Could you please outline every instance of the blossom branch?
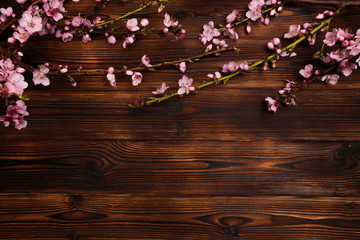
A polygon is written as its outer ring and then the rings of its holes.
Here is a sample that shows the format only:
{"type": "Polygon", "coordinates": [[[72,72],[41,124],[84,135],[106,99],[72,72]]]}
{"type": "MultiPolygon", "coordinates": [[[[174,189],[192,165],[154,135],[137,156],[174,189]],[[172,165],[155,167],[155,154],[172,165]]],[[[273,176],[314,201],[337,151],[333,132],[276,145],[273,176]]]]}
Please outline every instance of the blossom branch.
{"type": "MultiPolygon", "coordinates": [[[[146,66],[141,67],[127,68],[126,67],[121,69],[116,70],[112,73],[117,74],[122,73],[126,71],[145,71],[147,70],[152,71],[155,69],[167,66],[171,66],[176,65],[182,62],[188,62],[190,63],[195,62],[202,58],[212,55],[216,55],[223,52],[235,50],[237,48],[223,48],[225,49],[220,49],[212,51],[189,57],[171,61],[167,61],[160,63],[152,65],[150,68],[146,66]]],[[[82,70],[74,69],[70,70],[69,68],[68,74],[72,76],[84,76],[82,75],[90,76],[88,75],[95,76],[99,76],[106,75],[108,70],[106,69],[82,70]]],[[[50,71],[48,75],[53,76],[60,75],[62,74],[57,71],[50,71]]]]}
{"type": "MultiPolygon", "coordinates": [[[[309,36],[304,35],[292,43],[281,49],[281,51],[273,54],[262,60],[257,61],[249,66],[247,71],[240,69],[230,74],[220,78],[214,79],[214,80],[195,87],[195,90],[199,90],[211,85],[213,85],[221,83],[225,83],[232,78],[238,75],[243,74],[252,69],[270,61],[278,57],[280,54],[293,49],[300,43],[305,40],[309,36]]],[[[155,98],[151,97],[149,101],[142,102],[142,104],[138,106],[128,105],[131,107],[137,107],[146,106],[161,102],[170,98],[181,95],[177,93],[155,98]]],[[[309,35],[313,35],[324,27],[330,24],[330,23],[343,9],[341,8],[335,11],[333,16],[321,22],[317,27],[310,31],[309,35]]]]}
{"type": "MultiPolygon", "coordinates": [[[[248,18],[243,18],[245,19],[242,19],[239,21],[232,23],[231,26],[234,27],[246,22],[250,21],[252,19],[248,18]]],[[[270,7],[272,8],[269,8],[261,12],[262,16],[263,15],[270,12],[275,9],[277,8],[273,7],[270,7]]],[[[222,31],[227,28],[225,27],[220,27],[216,29],[220,30],[218,31],[222,31]]]]}
{"type": "Polygon", "coordinates": [[[141,11],[152,6],[152,5],[160,3],[163,5],[165,5],[171,0],[153,0],[151,1],[143,2],[140,7],[134,10],[116,18],[108,21],[97,24],[94,24],[93,27],[95,28],[103,26],[114,23],[115,22],[125,18],[131,15],[141,11]]]}

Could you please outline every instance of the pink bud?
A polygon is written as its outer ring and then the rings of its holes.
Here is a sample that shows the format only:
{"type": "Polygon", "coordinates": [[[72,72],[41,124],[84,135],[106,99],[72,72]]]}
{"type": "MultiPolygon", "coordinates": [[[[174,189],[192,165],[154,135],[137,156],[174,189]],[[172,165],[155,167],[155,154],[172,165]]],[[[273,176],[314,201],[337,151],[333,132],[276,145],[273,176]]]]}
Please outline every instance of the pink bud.
{"type": "Polygon", "coordinates": [[[270,20],[267,16],[264,20],[264,24],[267,25],[269,24],[270,20]]]}
{"type": "Polygon", "coordinates": [[[116,42],[116,38],[112,35],[107,38],[109,44],[115,44],[116,42]]]}
{"type": "Polygon", "coordinates": [[[319,13],[315,18],[319,20],[324,18],[324,14],[323,13],[319,13]]]}
{"type": "Polygon", "coordinates": [[[251,33],[251,24],[247,24],[246,28],[246,32],[249,33],[251,33]]]}
{"type": "Polygon", "coordinates": [[[148,19],[142,19],[140,23],[140,26],[145,27],[149,25],[149,23],[148,19]]]}
{"type": "Polygon", "coordinates": [[[113,67],[109,67],[107,71],[109,74],[113,74],[115,69],[113,67]]]}
{"type": "Polygon", "coordinates": [[[71,84],[74,88],[75,87],[77,86],[77,82],[71,82],[71,84]]]}
{"type": "Polygon", "coordinates": [[[280,7],[279,6],[277,10],[278,12],[282,11],[283,7],[281,6],[280,7]]]}
{"type": "Polygon", "coordinates": [[[273,42],[268,42],[267,45],[268,49],[274,50],[272,49],[274,49],[274,45],[273,42]]]}
{"type": "Polygon", "coordinates": [[[278,38],[273,38],[273,42],[275,45],[279,45],[280,43],[280,39],[278,38]]]}
{"type": "Polygon", "coordinates": [[[60,73],[62,73],[63,74],[68,72],[68,66],[64,66],[66,67],[60,69],[60,73]]]}
{"type": "Polygon", "coordinates": [[[342,42],[342,47],[344,48],[348,46],[349,45],[349,41],[347,40],[346,40],[342,42]]]}
{"type": "Polygon", "coordinates": [[[355,42],[354,40],[350,40],[349,43],[350,46],[352,46],[356,43],[355,42]]]}
{"type": "Polygon", "coordinates": [[[169,29],[167,28],[165,28],[161,31],[163,31],[163,33],[168,33],[169,29]]]}
{"type": "Polygon", "coordinates": [[[9,41],[7,42],[11,44],[15,43],[16,39],[13,37],[9,37],[7,41],[9,41]]]}
{"type": "Polygon", "coordinates": [[[313,73],[317,76],[320,74],[320,70],[317,70],[313,73]]]}

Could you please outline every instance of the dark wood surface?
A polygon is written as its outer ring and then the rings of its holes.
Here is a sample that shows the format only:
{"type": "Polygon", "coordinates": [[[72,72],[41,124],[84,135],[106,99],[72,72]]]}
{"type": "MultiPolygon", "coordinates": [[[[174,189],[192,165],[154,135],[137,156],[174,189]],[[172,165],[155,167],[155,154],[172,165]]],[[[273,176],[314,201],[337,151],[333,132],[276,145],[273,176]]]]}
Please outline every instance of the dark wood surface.
{"type": "MultiPolygon", "coordinates": [[[[170,67],[151,73],[145,73],[143,83],[135,89],[127,76],[119,78],[117,87],[111,87],[103,76],[77,77],[78,87],[74,88],[63,77],[54,78],[48,88],[30,85],[27,91],[29,111],[28,127],[22,130],[0,127],[0,239],[244,239],[288,239],[292,240],[321,239],[360,239],[360,70],[340,81],[336,87],[314,82],[309,89],[298,93],[298,107],[282,108],[275,115],[266,111],[264,97],[275,95],[285,79],[300,80],[298,72],[310,59],[321,43],[313,47],[299,46],[297,58],[279,60],[278,68],[268,71],[254,70],[247,75],[234,78],[225,85],[212,86],[184,98],[178,98],[140,110],[126,107],[136,96],[146,96],[165,80],[174,92],[182,74],[170,67]]],[[[53,64],[82,65],[89,68],[137,66],[142,55],[147,54],[154,63],[199,54],[204,48],[197,39],[203,24],[211,20],[222,24],[226,15],[233,9],[245,10],[249,1],[219,1],[177,0],[167,5],[167,11],[178,18],[188,32],[185,40],[177,41],[170,38],[140,37],[134,45],[124,50],[119,43],[111,47],[100,37],[85,45],[78,40],[66,44],[48,37],[32,39],[24,48],[25,60],[34,65],[48,61],[53,64]]],[[[216,71],[230,60],[258,60],[270,53],[263,47],[272,37],[284,35],[290,25],[313,21],[316,12],[325,7],[312,5],[287,5],[280,17],[272,20],[268,27],[256,23],[250,36],[245,34],[243,27],[237,28],[241,39],[231,43],[241,49],[241,54],[227,53],[218,58],[210,57],[189,66],[186,74],[199,84],[206,80],[206,74],[216,71]]],[[[114,1],[99,13],[115,17],[137,7],[141,1],[114,1]]],[[[348,26],[354,30],[360,27],[360,9],[348,10],[333,22],[333,27],[348,26]]],[[[84,15],[94,14],[95,1],[83,0],[66,5],[70,16],[80,12],[84,15]]],[[[160,27],[162,16],[149,9],[135,17],[148,17],[155,27],[160,27]]],[[[1,6],[8,6],[7,1],[2,1],[1,6]]]]}

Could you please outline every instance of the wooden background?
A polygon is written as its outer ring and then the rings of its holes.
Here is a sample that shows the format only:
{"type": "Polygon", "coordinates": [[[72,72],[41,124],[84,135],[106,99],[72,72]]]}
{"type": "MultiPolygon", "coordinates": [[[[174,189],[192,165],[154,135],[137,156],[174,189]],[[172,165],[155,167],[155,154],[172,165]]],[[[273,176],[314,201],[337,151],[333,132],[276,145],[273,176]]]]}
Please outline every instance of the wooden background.
{"type": "MultiPolygon", "coordinates": [[[[301,80],[298,72],[311,58],[315,50],[321,46],[320,42],[313,48],[302,46],[297,50],[298,58],[280,60],[276,69],[267,71],[255,70],[245,76],[236,77],[225,85],[213,86],[184,98],[175,98],[167,102],[141,110],[126,107],[138,96],[147,96],[165,80],[174,92],[182,74],[172,66],[153,73],[145,73],[143,83],[135,89],[127,76],[118,77],[118,87],[112,88],[104,77],[77,77],[78,87],[73,88],[65,78],[54,78],[49,87],[31,85],[27,91],[29,111],[28,127],[20,131],[12,128],[0,127],[0,239],[217,239],[292,239],[360,239],[360,92],[360,70],[333,86],[315,82],[308,90],[298,92],[298,107],[282,108],[275,115],[266,111],[264,98],[275,94],[283,85],[284,79],[301,80]]],[[[166,11],[178,18],[187,32],[187,37],[179,42],[171,38],[161,39],[156,36],[138,38],[137,42],[125,50],[120,43],[110,47],[102,37],[84,45],[77,39],[67,44],[49,37],[32,39],[24,48],[25,60],[34,65],[46,62],[93,68],[121,67],[124,63],[131,67],[139,64],[141,56],[147,54],[154,63],[202,53],[203,47],[197,38],[205,23],[211,20],[222,24],[226,15],[234,9],[246,10],[248,1],[190,0],[177,0],[169,4],[166,11]]],[[[313,5],[287,5],[279,18],[273,19],[268,27],[255,23],[251,35],[245,35],[243,26],[237,29],[241,38],[235,42],[227,41],[241,49],[241,54],[227,53],[218,58],[210,57],[188,67],[187,75],[200,85],[206,78],[206,74],[219,70],[221,66],[231,60],[258,60],[270,54],[264,47],[267,41],[286,32],[289,25],[313,21],[316,12],[326,8],[313,5]]],[[[115,17],[137,7],[141,1],[113,1],[107,8],[97,13],[115,17]]],[[[83,0],[66,4],[69,16],[81,12],[83,16],[94,14],[95,0],[83,0]]],[[[360,18],[359,9],[349,9],[336,20],[332,26],[348,26],[356,31],[360,18]]],[[[156,14],[152,8],[134,17],[147,17],[155,28],[161,26],[162,14],[156,14]]],[[[0,6],[8,6],[8,1],[3,0],[0,6]]]]}

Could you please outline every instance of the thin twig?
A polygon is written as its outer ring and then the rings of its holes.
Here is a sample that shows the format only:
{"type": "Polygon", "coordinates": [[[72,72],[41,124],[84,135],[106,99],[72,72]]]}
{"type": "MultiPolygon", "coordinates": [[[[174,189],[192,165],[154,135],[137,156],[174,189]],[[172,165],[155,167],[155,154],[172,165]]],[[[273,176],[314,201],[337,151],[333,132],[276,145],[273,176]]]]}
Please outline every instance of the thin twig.
{"type": "MultiPolygon", "coordinates": [[[[151,71],[154,69],[166,66],[171,66],[176,65],[182,62],[191,62],[198,61],[198,59],[203,58],[210,55],[215,55],[223,52],[235,50],[237,48],[226,48],[222,49],[216,50],[210,52],[206,52],[198,55],[171,61],[168,61],[152,65],[152,67],[140,66],[141,67],[128,68],[130,69],[125,68],[119,69],[114,71],[114,74],[118,74],[127,71],[127,70],[132,71],[144,71],[148,70],[151,71]]],[[[92,69],[94,70],[88,69],[90,70],[80,70],[82,71],[74,70],[69,70],[68,73],[72,76],[84,76],[82,75],[90,76],[88,75],[95,76],[99,76],[106,75],[107,73],[107,69],[92,69]]],[[[47,74],[53,76],[60,75],[64,75],[56,71],[51,71],[47,74]]]]}

